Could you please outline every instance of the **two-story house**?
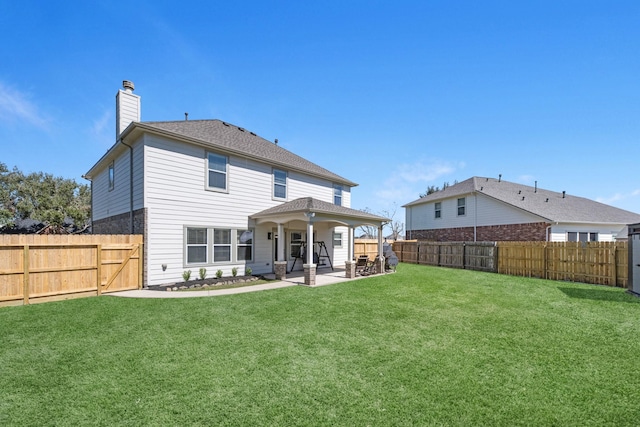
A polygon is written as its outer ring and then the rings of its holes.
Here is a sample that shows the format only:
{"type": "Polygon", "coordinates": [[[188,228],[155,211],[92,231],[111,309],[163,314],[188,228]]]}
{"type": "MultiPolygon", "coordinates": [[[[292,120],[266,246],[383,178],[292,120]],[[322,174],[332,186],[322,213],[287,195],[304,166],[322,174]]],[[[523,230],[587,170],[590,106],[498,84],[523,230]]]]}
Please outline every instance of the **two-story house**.
{"type": "Polygon", "coordinates": [[[640,215],[588,199],[570,195],[564,191],[556,192],[538,188],[537,184],[533,187],[505,181],[500,178],[473,177],[404,205],[406,216],[406,238],[419,239],[437,241],[614,241],[617,235],[626,233],[627,224],[640,222],[640,215]]]}
{"type": "Polygon", "coordinates": [[[140,122],[140,97],[133,93],[133,83],[125,81],[116,96],[116,142],[84,176],[91,181],[93,234],[145,234],[145,284],[151,286],[180,281],[184,270],[192,270],[194,278],[200,268],[206,268],[209,278],[219,269],[228,277],[235,267],[241,276],[249,267],[255,275],[276,272],[276,276],[283,278],[287,271],[303,269],[308,283],[313,284],[318,265],[343,266],[353,259],[353,229],[364,224],[381,228],[387,219],[350,208],[351,189],[357,184],[258,136],[249,130],[218,120],[193,120],[140,122]]]}

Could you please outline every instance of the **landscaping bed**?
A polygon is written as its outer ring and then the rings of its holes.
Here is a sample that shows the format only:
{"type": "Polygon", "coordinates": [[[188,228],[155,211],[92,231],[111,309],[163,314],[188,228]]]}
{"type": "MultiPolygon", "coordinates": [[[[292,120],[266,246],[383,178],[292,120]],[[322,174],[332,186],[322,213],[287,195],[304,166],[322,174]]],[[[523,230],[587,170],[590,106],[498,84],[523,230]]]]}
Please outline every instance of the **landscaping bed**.
{"type": "Polygon", "coordinates": [[[164,291],[175,291],[201,289],[205,290],[223,286],[229,286],[240,285],[259,281],[261,278],[257,276],[250,275],[246,276],[227,277],[217,278],[209,278],[170,283],[154,287],[150,287],[149,290],[164,291]]]}

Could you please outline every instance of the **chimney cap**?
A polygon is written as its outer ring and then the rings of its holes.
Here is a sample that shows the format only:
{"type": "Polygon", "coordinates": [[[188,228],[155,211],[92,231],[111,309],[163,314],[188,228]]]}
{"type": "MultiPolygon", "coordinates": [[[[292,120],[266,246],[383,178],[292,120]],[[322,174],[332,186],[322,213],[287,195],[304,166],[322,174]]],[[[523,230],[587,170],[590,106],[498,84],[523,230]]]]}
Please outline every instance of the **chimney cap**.
{"type": "Polygon", "coordinates": [[[124,89],[127,91],[131,91],[131,92],[135,90],[134,83],[130,81],[126,80],[123,80],[122,84],[124,89]]]}

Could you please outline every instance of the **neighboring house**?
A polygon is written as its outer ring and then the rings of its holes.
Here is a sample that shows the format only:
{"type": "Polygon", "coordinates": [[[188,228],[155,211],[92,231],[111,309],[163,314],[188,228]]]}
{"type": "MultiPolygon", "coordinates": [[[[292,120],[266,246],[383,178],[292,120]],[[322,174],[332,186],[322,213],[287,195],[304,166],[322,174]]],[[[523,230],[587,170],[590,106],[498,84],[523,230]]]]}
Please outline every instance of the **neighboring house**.
{"type": "Polygon", "coordinates": [[[84,176],[92,182],[92,227],[95,234],[145,234],[145,282],[148,287],[181,280],[184,270],[192,270],[192,277],[197,277],[200,268],[206,268],[210,278],[220,269],[226,277],[236,268],[240,276],[249,267],[255,275],[274,272],[281,277],[294,266],[297,271],[305,264],[312,267],[315,275],[314,252],[329,256],[318,261],[342,267],[353,257],[353,228],[365,224],[382,228],[385,218],[349,208],[352,189],[356,184],[242,128],[219,120],[190,120],[155,122],[140,122],[140,97],[133,94],[133,83],[125,81],[116,96],[116,142],[84,176]],[[303,251],[308,239],[315,251],[303,251]]]}
{"type": "Polygon", "coordinates": [[[614,241],[618,234],[626,233],[627,224],[640,222],[640,215],[581,197],[572,196],[562,192],[556,192],[510,182],[499,179],[480,177],[473,177],[404,205],[406,212],[406,238],[411,239],[422,239],[436,241],[614,241]]]}

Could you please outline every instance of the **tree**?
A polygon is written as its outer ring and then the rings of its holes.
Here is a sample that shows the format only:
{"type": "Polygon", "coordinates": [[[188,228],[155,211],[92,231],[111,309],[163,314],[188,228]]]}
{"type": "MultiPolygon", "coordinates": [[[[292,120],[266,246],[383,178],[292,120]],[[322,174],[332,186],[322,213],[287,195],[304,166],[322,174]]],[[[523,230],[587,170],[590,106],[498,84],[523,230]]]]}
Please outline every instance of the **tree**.
{"type": "MultiPolygon", "coordinates": [[[[365,236],[365,238],[376,238],[377,236],[378,230],[376,227],[369,225],[362,225],[357,228],[359,236],[365,236]]],[[[366,213],[373,214],[372,210],[370,208],[366,207],[366,208],[360,210],[366,213]]]]}
{"type": "Polygon", "coordinates": [[[36,172],[25,175],[15,167],[10,172],[4,163],[0,163],[0,226],[11,225],[17,220],[30,219],[37,220],[52,226],[62,227],[67,218],[71,218],[77,228],[84,228],[88,223],[90,216],[90,187],[84,184],[78,184],[75,180],[62,178],[41,172],[36,172]]]}
{"type": "MultiPolygon", "coordinates": [[[[425,193],[420,193],[418,197],[423,198],[429,195],[439,191],[444,190],[450,186],[449,182],[445,181],[443,184],[442,188],[435,186],[432,185],[427,187],[427,189],[425,193]]],[[[454,185],[458,184],[458,180],[455,180],[453,184],[454,185]]]]}
{"type": "Polygon", "coordinates": [[[394,203],[393,207],[389,210],[383,210],[382,215],[392,220],[384,226],[391,232],[389,236],[392,240],[396,241],[403,237],[404,229],[404,223],[400,221],[395,220],[395,216],[397,212],[397,205],[394,203]]]}
{"type": "MultiPolygon", "coordinates": [[[[397,205],[394,203],[393,207],[389,210],[382,210],[379,215],[390,219],[392,220],[383,227],[383,232],[386,228],[390,233],[389,237],[394,240],[397,240],[403,236],[404,228],[404,223],[394,219],[397,211],[397,205]]],[[[378,228],[368,225],[358,226],[359,234],[361,236],[366,236],[366,238],[377,238],[378,234],[378,228]]],[[[361,211],[368,213],[373,213],[370,208],[365,208],[361,211]]]]}

